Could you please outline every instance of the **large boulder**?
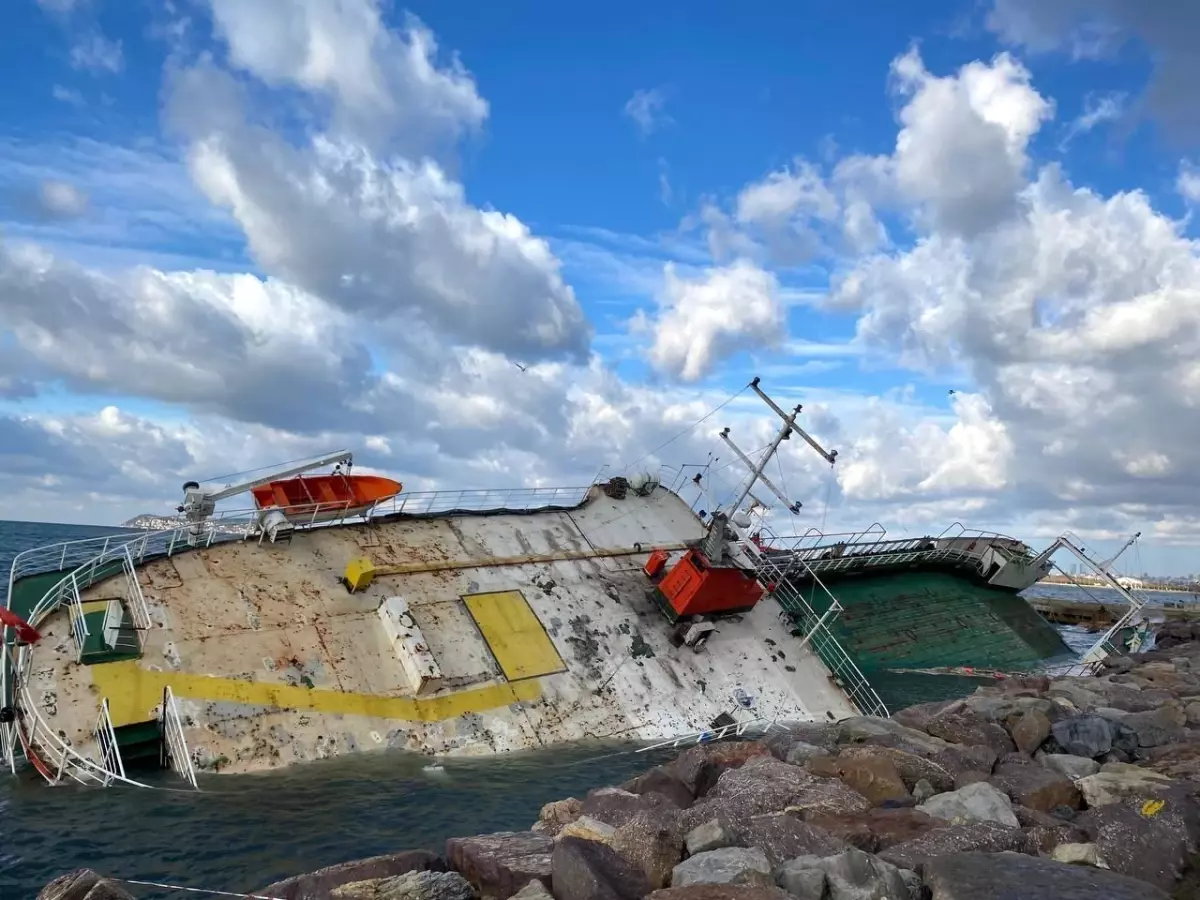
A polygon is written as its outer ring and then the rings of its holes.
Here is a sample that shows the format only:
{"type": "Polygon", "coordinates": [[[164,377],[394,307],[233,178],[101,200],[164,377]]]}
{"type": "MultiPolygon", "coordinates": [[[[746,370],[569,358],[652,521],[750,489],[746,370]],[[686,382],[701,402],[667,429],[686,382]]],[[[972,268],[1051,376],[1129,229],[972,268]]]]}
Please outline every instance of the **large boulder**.
{"type": "Polygon", "coordinates": [[[1020,714],[1013,724],[1011,730],[1011,736],[1018,750],[1023,753],[1032,755],[1050,735],[1052,724],[1049,718],[1037,710],[1031,710],[1020,714]]]}
{"type": "Polygon", "coordinates": [[[682,887],[695,884],[745,884],[767,886],[772,885],[772,866],[764,852],[757,848],[728,847],[700,853],[685,860],[675,867],[671,877],[671,886],[682,887]]]}
{"type": "Polygon", "coordinates": [[[762,741],[727,741],[709,744],[701,744],[688,749],[664,767],[667,771],[681,782],[694,797],[703,797],[726,770],[739,767],[752,758],[771,755],[770,748],[762,741]]]}
{"type": "Polygon", "coordinates": [[[953,822],[989,822],[1013,828],[1019,825],[1008,797],[994,786],[985,782],[979,782],[955,791],[939,794],[919,806],[919,810],[935,818],[953,822]]]}
{"type": "Polygon", "coordinates": [[[989,747],[998,754],[1008,753],[1015,749],[1012,739],[1004,728],[994,723],[988,722],[974,713],[963,704],[960,708],[950,708],[931,719],[926,725],[924,730],[932,736],[940,738],[952,744],[989,747]]]}
{"type": "Polygon", "coordinates": [[[787,859],[803,855],[826,856],[845,850],[847,845],[839,839],[808,822],[788,813],[774,813],[751,818],[736,829],[739,844],[761,849],[774,866],[787,859]]]}
{"type": "Polygon", "coordinates": [[[335,888],[329,895],[330,900],[475,900],[475,888],[456,872],[413,871],[403,874],[355,882],[335,888]]]}
{"type": "Polygon", "coordinates": [[[817,900],[827,896],[831,900],[871,900],[876,897],[891,900],[919,900],[920,882],[915,873],[903,871],[892,864],[855,848],[850,848],[842,853],[824,858],[802,857],[788,861],[776,871],[776,882],[796,897],[812,896],[817,900]],[[812,893],[814,882],[810,873],[815,870],[824,874],[824,893],[812,893]]]}
{"type": "Polygon", "coordinates": [[[661,888],[668,884],[671,871],[683,856],[683,836],[679,826],[652,812],[644,812],[636,815],[616,830],[609,843],[621,855],[641,868],[652,888],[661,888]]]}
{"type": "Polygon", "coordinates": [[[1190,781],[1200,781],[1200,742],[1177,743],[1150,749],[1148,766],[1156,772],[1173,778],[1186,779],[1190,781]]]}
{"type": "Polygon", "coordinates": [[[552,858],[552,880],[553,894],[556,900],[639,900],[650,892],[650,885],[641,869],[604,844],[565,836],[555,843],[552,858]]]}
{"type": "Polygon", "coordinates": [[[1084,714],[1061,720],[1052,724],[1052,735],[1055,741],[1066,753],[1093,759],[1101,757],[1113,748],[1114,731],[1110,721],[1098,715],[1084,714]]]}
{"type": "Polygon", "coordinates": [[[332,890],[343,885],[374,879],[380,879],[416,871],[444,871],[446,867],[442,858],[424,849],[377,856],[334,865],[303,874],[294,876],[267,886],[256,893],[282,900],[324,900],[332,890]]]}
{"type": "Polygon", "coordinates": [[[911,791],[919,781],[926,780],[939,792],[953,789],[955,773],[952,768],[940,762],[901,749],[871,744],[847,746],[842,749],[838,756],[839,761],[861,758],[873,760],[886,760],[893,766],[907,788],[911,791]]]}
{"type": "Polygon", "coordinates": [[[1120,723],[1136,735],[1138,747],[1145,748],[1157,747],[1173,743],[1183,736],[1183,727],[1186,722],[1186,713],[1176,700],[1148,711],[1133,713],[1123,716],[1120,723]]]}
{"type": "Polygon", "coordinates": [[[1098,773],[1079,779],[1076,784],[1089,807],[1097,807],[1132,800],[1142,801],[1156,798],[1175,784],[1173,780],[1156,772],[1136,766],[1118,763],[1106,763],[1098,773]]]}
{"type": "Polygon", "coordinates": [[[1092,775],[1099,771],[1100,764],[1089,758],[1065,754],[1043,754],[1038,757],[1038,761],[1047,768],[1073,781],[1092,775]]]}
{"type": "Polygon", "coordinates": [[[881,806],[890,801],[911,801],[911,795],[895,766],[890,759],[883,755],[869,756],[838,756],[842,781],[863,796],[874,806],[881,806]]]}
{"type": "Polygon", "coordinates": [[[1005,852],[992,854],[971,852],[952,855],[930,860],[922,870],[925,883],[932,891],[933,900],[1102,900],[1169,900],[1168,895],[1136,880],[1098,868],[1060,863],[1052,860],[1005,852]]]}
{"type": "Polygon", "coordinates": [[[903,869],[917,870],[925,860],[957,853],[975,851],[989,853],[1008,851],[1036,854],[1038,845],[1020,828],[1009,828],[989,821],[948,825],[931,830],[920,836],[881,850],[878,855],[883,859],[903,869]]]}
{"type": "Polygon", "coordinates": [[[944,821],[932,817],[918,809],[900,808],[896,809],[872,809],[864,812],[840,814],[816,813],[805,818],[808,823],[837,838],[866,852],[874,853],[891,846],[914,839],[936,828],[944,827],[944,821]]]}
{"type": "Polygon", "coordinates": [[[685,844],[688,855],[693,855],[710,850],[736,845],[738,840],[735,834],[723,825],[719,819],[713,818],[692,828],[685,836],[685,844]]]}
{"type": "Polygon", "coordinates": [[[446,845],[446,858],[452,868],[460,873],[489,900],[505,900],[534,879],[538,879],[548,884],[551,876],[551,855],[554,849],[554,841],[546,834],[531,832],[506,832],[463,838],[450,838],[446,845]]]}
{"type": "Polygon", "coordinates": [[[79,869],[58,877],[43,887],[37,896],[37,900],[134,900],[133,896],[114,882],[89,869],[79,869]]]}
{"type": "Polygon", "coordinates": [[[1014,802],[1026,807],[1044,812],[1060,807],[1079,808],[1082,804],[1081,792],[1071,780],[1049,769],[1035,765],[1006,764],[998,766],[989,782],[1010,797],[1014,802]]]}
{"type": "Polygon", "coordinates": [[[751,885],[726,885],[697,884],[684,887],[676,887],[655,891],[647,896],[646,900],[797,900],[786,892],[773,886],[751,885]]]}
{"type": "Polygon", "coordinates": [[[694,800],[693,794],[684,782],[663,766],[656,766],[634,779],[625,786],[628,791],[635,794],[657,793],[667,798],[679,808],[687,808],[694,800]]]}
{"type": "Polygon", "coordinates": [[[1074,824],[1085,831],[1101,857],[1112,870],[1147,882],[1169,892],[1183,873],[1191,847],[1185,825],[1176,817],[1144,814],[1142,806],[1112,803],[1095,809],[1089,809],[1075,819],[1074,824]]]}
{"type": "Polygon", "coordinates": [[[570,797],[565,799],[551,802],[546,804],[541,808],[537,822],[532,826],[531,831],[540,832],[553,836],[565,826],[579,818],[582,813],[582,802],[576,798],[570,797]]]}
{"type": "Polygon", "coordinates": [[[622,825],[640,813],[655,811],[666,817],[676,817],[680,809],[672,800],[657,792],[638,794],[618,788],[606,787],[589,792],[582,802],[580,808],[581,814],[609,824],[615,827],[622,825]]]}

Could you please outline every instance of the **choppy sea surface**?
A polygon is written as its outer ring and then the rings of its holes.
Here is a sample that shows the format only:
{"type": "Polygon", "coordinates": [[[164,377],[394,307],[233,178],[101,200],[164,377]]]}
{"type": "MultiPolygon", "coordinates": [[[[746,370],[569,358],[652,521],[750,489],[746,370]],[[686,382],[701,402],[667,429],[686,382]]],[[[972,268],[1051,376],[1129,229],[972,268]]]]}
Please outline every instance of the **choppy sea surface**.
{"type": "MultiPolygon", "coordinates": [[[[622,781],[668,757],[669,752],[637,753],[634,746],[596,743],[478,760],[431,761],[405,753],[383,752],[308,764],[278,773],[238,776],[202,776],[201,792],[48,787],[28,768],[15,779],[0,769],[0,900],[32,900],[47,880],[85,865],[112,876],[217,890],[249,892],[287,876],[345,860],[411,848],[441,849],[449,836],[529,828],[543,803],[622,781]]],[[[6,591],[11,558],[21,550],[54,542],[115,533],[117,529],[0,521],[0,591],[6,591]]],[[[952,692],[970,692],[978,681],[914,676],[912,689],[895,685],[889,694],[914,703],[952,692]]],[[[1096,638],[1082,629],[1062,628],[1065,640],[1073,649],[1086,649],[1096,638]]],[[[129,888],[137,897],[151,898],[199,896],[145,888],[129,888]]],[[[1077,599],[1077,588],[1050,589],[1051,594],[1077,599]]],[[[1033,589],[1046,596],[1046,586],[1033,589]]]]}

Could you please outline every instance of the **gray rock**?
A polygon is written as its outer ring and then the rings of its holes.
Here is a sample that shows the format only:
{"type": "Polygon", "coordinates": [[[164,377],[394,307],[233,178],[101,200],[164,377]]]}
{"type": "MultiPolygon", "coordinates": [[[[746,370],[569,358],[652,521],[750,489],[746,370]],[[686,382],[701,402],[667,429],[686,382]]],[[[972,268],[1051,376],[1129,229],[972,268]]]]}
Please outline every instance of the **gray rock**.
{"type": "Polygon", "coordinates": [[[954,791],[937,795],[919,806],[919,810],[935,818],[953,822],[990,822],[1014,828],[1019,826],[1009,798],[995,787],[985,782],[979,782],[954,791]]]}
{"type": "Polygon", "coordinates": [[[1039,759],[1042,765],[1074,781],[1094,774],[1099,771],[1100,765],[1093,759],[1067,754],[1044,754],[1039,759]]]}
{"type": "Polygon", "coordinates": [[[383,855],[335,865],[292,877],[275,883],[254,892],[282,900],[324,900],[332,890],[342,885],[373,879],[379,879],[415,871],[444,871],[446,866],[440,857],[428,851],[417,850],[383,855]]]}
{"type": "Polygon", "coordinates": [[[641,869],[604,844],[572,837],[563,837],[555,845],[552,858],[552,876],[553,892],[556,900],[639,900],[650,892],[650,885],[641,869]]]}
{"type": "MultiPolygon", "coordinates": [[[[907,880],[896,866],[855,848],[851,848],[837,855],[823,858],[810,856],[800,857],[784,864],[776,873],[776,882],[790,892],[802,897],[806,895],[791,888],[806,888],[814,882],[805,879],[802,873],[806,870],[818,870],[824,874],[825,889],[828,900],[909,900],[918,900],[919,896],[910,893],[911,878],[907,880]]],[[[822,894],[813,892],[808,894],[821,900],[822,894]]]]}
{"type": "Polygon", "coordinates": [[[1038,847],[1035,841],[1019,828],[1009,828],[990,822],[978,822],[960,825],[951,825],[929,831],[918,837],[881,850],[879,857],[903,869],[917,869],[925,860],[963,852],[977,851],[987,853],[998,853],[1004,851],[1016,851],[1021,853],[1036,854],[1038,847]]]}
{"type": "Polygon", "coordinates": [[[1187,724],[1193,726],[1200,725],[1200,702],[1193,701],[1187,704],[1185,708],[1185,715],[1187,724]]]}
{"type": "Polygon", "coordinates": [[[1000,726],[983,719],[966,707],[956,710],[948,709],[931,719],[924,727],[928,734],[958,745],[979,746],[989,747],[998,754],[1010,753],[1014,748],[1013,742],[1006,730],[1000,726]]]}
{"type": "Polygon", "coordinates": [[[675,887],[659,890],[649,894],[646,900],[795,900],[790,895],[774,886],[751,885],[727,885],[697,884],[684,887],[675,887]]]}
{"type": "Polygon", "coordinates": [[[548,882],[551,876],[551,855],[554,849],[554,842],[548,835],[532,832],[502,832],[465,838],[452,838],[447,841],[446,857],[452,868],[460,873],[484,895],[497,900],[505,900],[535,878],[548,882]]]}
{"type": "Polygon", "coordinates": [[[1086,714],[1057,721],[1052,726],[1052,735],[1060,747],[1069,754],[1093,759],[1102,756],[1112,749],[1114,734],[1112,724],[1101,716],[1086,714]]]}
{"type": "Polygon", "coordinates": [[[719,819],[714,818],[697,826],[688,832],[685,838],[687,853],[691,856],[708,851],[733,845],[737,842],[735,836],[723,826],[719,819]]]}
{"type": "Polygon", "coordinates": [[[772,885],[771,865],[763,851],[755,848],[727,847],[698,854],[680,863],[674,868],[671,879],[672,888],[697,884],[743,884],[772,885]]]}
{"type": "Polygon", "coordinates": [[[1061,806],[1076,808],[1082,806],[1082,796],[1073,781],[1048,768],[1025,762],[1021,764],[1003,764],[998,767],[990,782],[1008,795],[1016,803],[1044,813],[1061,806]]]}
{"type": "Polygon", "coordinates": [[[1186,720],[1186,715],[1177,703],[1169,706],[1165,705],[1151,711],[1132,713],[1123,717],[1121,724],[1137,735],[1137,747],[1146,748],[1163,746],[1174,742],[1182,736],[1182,726],[1186,720]]]}
{"type": "Polygon", "coordinates": [[[1174,803],[1168,798],[1167,808],[1155,816],[1148,818],[1140,814],[1140,802],[1129,806],[1115,803],[1087,811],[1078,816],[1073,824],[1084,830],[1095,845],[1100,856],[1113,871],[1147,882],[1165,891],[1172,891],[1188,860],[1189,842],[1184,815],[1172,815],[1174,803]]]}
{"type": "Polygon", "coordinates": [[[523,888],[513,896],[512,900],[553,900],[552,894],[541,881],[535,880],[530,882],[523,888]]]}
{"type": "Polygon", "coordinates": [[[617,788],[606,787],[590,792],[581,803],[581,814],[601,821],[616,827],[624,824],[639,813],[657,809],[667,814],[671,813],[678,814],[679,807],[675,802],[658,792],[639,794],[617,788]]]}
{"type": "Polygon", "coordinates": [[[1158,796],[1173,784],[1172,779],[1153,771],[1122,763],[1107,763],[1098,773],[1079,779],[1076,783],[1089,807],[1098,807],[1121,802],[1127,799],[1140,801],[1158,796]]]}
{"type": "Polygon", "coordinates": [[[923,876],[935,900],[1099,900],[1168,900],[1168,895],[1141,882],[1102,869],[1068,864],[1014,853],[963,853],[931,860],[924,867],[923,876]]]}
{"type": "Polygon", "coordinates": [[[79,869],[61,876],[48,883],[37,895],[37,900],[134,900],[131,895],[113,882],[88,869],[79,869]]]}
{"type": "Polygon", "coordinates": [[[787,859],[803,855],[825,856],[835,854],[845,849],[847,844],[818,827],[786,813],[773,813],[752,818],[735,829],[739,844],[761,849],[772,865],[777,865],[787,859]]]}
{"type": "Polygon", "coordinates": [[[929,754],[934,754],[953,747],[950,743],[912,728],[907,727],[895,720],[868,716],[849,717],[840,723],[839,743],[859,743],[869,739],[892,736],[929,754]]]}
{"type": "Polygon", "coordinates": [[[801,900],[827,900],[827,881],[825,871],[820,866],[821,858],[816,856],[802,856],[784,863],[776,869],[774,875],[776,883],[789,894],[801,900]]]}
{"type": "Polygon", "coordinates": [[[786,762],[793,765],[802,765],[814,756],[824,755],[827,751],[825,749],[806,742],[801,741],[792,745],[788,751],[785,758],[786,762]]]}
{"type": "Polygon", "coordinates": [[[1046,716],[1035,710],[1031,710],[1022,714],[1011,730],[1011,736],[1019,751],[1026,754],[1031,754],[1050,736],[1052,724],[1046,716]]]}
{"type": "Polygon", "coordinates": [[[694,799],[692,792],[682,781],[663,766],[656,766],[628,783],[627,790],[632,793],[641,794],[657,793],[666,797],[681,809],[690,806],[694,799]]]}
{"type": "Polygon", "coordinates": [[[341,886],[333,890],[330,895],[331,900],[474,900],[476,894],[474,888],[457,872],[412,871],[404,874],[355,882],[341,886]]]}
{"type": "Polygon", "coordinates": [[[927,779],[919,779],[912,789],[912,795],[917,804],[922,803],[934,796],[938,793],[927,779]]]}

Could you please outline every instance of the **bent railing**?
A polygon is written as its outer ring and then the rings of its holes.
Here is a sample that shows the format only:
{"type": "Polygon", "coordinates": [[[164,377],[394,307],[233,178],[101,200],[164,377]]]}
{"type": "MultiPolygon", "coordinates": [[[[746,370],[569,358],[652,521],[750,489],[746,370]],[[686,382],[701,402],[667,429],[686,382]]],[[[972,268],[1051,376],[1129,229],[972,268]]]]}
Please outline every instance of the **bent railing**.
{"type": "Polygon", "coordinates": [[[160,718],[163,733],[167,767],[174,771],[190,784],[191,788],[197,788],[197,781],[194,766],[188,749],[181,718],[170,686],[164,688],[163,700],[160,718]]]}

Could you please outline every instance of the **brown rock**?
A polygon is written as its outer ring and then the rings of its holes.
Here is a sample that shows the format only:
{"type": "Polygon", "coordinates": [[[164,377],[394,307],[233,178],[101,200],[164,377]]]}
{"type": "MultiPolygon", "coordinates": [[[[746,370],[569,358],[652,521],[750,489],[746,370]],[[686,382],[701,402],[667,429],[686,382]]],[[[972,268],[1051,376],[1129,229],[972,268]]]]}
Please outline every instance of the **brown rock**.
{"type": "Polygon", "coordinates": [[[716,783],[722,773],[726,770],[739,767],[748,760],[756,757],[770,755],[770,749],[762,741],[727,741],[711,744],[703,744],[690,748],[664,767],[672,775],[681,781],[694,797],[703,797],[716,783]]]}
{"type": "Polygon", "coordinates": [[[1029,711],[1020,715],[1012,729],[1011,736],[1019,751],[1031,755],[1050,736],[1052,723],[1046,716],[1036,711],[1029,711]]]}
{"type": "Polygon", "coordinates": [[[837,757],[831,756],[816,756],[808,759],[804,766],[810,773],[816,776],[828,778],[836,778],[840,777],[841,768],[837,757]]]}
{"type": "Polygon", "coordinates": [[[1006,764],[998,767],[990,782],[1008,795],[1014,802],[1026,807],[1043,812],[1062,806],[1078,809],[1082,806],[1082,795],[1074,783],[1058,773],[1042,766],[1006,764]]]}
{"type": "Polygon", "coordinates": [[[578,819],[581,814],[582,805],[580,800],[571,797],[565,799],[551,802],[544,805],[540,811],[538,821],[533,825],[531,830],[548,834],[552,836],[556,834],[566,825],[578,819]]]}
{"type": "Polygon", "coordinates": [[[774,867],[797,856],[812,855],[822,857],[837,854],[848,846],[839,839],[808,822],[786,813],[775,813],[754,817],[736,830],[738,841],[746,846],[760,848],[774,867]]]}
{"type": "Polygon", "coordinates": [[[908,707],[893,714],[892,720],[915,730],[927,732],[926,725],[949,708],[962,709],[962,701],[956,700],[948,701],[936,701],[908,707]]]}
{"type": "Polygon", "coordinates": [[[588,793],[580,805],[581,814],[618,827],[631,819],[640,812],[657,810],[664,815],[678,815],[679,807],[665,796],[656,792],[637,794],[617,788],[605,787],[588,793]]]}
{"type": "Polygon", "coordinates": [[[864,812],[835,814],[827,813],[814,813],[805,817],[805,821],[859,849],[872,853],[916,838],[935,828],[944,827],[944,823],[914,808],[896,809],[872,809],[864,812]]]}
{"type": "Polygon", "coordinates": [[[657,890],[648,895],[647,900],[796,900],[791,895],[778,888],[753,885],[699,884],[682,887],[657,890]]]}
{"type": "Polygon", "coordinates": [[[641,869],[604,844],[565,836],[555,844],[552,859],[552,874],[553,894],[557,900],[639,900],[651,891],[650,885],[641,869]]]}
{"type": "Polygon", "coordinates": [[[662,817],[651,812],[644,812],[638,814],[616,830],[609,843],[619,854],[641,868],[652,888],[659,888],[668,884],[671,871],[683,857],[683,835],[677,824],[667,822],[662,817]]]}
{"type": "Polygon", "coordinates": [[[1148,768],[1165,776],[1200,782],[1200,743],[1174,743],[1150,749],[1148,768]]]}
{"type": "Polygon", "coordinates": [[[61,876],[48,883],[37,895],[37,900],[134,900],[131,895],[114,882],[89,869],[79,869],[61,876]]]}
{"type": "Polygon", "coordinates": [[[990,776],[988,773],[976,770],[966,770],[958,773],[955,777],[953,783],[953,789],[957,790],[974,783],[989,781],[990,776]]]}
{"type": "Polygon", "coordinates": [[[925,729],[929,734],[955,744],[987,747],[999,754],[1010,752],[1014,749],[1013,742],[1003,727],[986,721],[968,709],[964,708],[956,711],[947,711],[936,716],[927,723],[925,729]]]}
{"type": "Polygon", "coordinates": [[[954,772],[939,762],[897,748],[872,745],[845,746],[839,755],[838,760],[857,758],[885,759],[891,763],[910,792],[921,779],[927,780],[938,792],[954,789],[954,772]]]}
{"type": "Polygon", "coordinates": [[[452,868],[460,873],[489,900],[505,900],[535,878],[549,884],[551,873],[551,854],[554,848],[554,841],[548,835],[531,832],[504,832],[465,838],[452,838],[447,841],[446,858],[452,868]]]}
{"type": "Polygon", "coordinates": [[[335,888],[351,883],[399,875],[414,871],[445,871],[445,862],[434,853],[422,849],[384,855],[338,864],[288,878],[266,887],[256,893],[282,900],[322,900],[335,888]]]}
{"type": "Polygon", "coordinates": [[[843,757],[839,756],[838,760],[841,771],[842,781],[863,796],[874,806],[880,806],[889,801],[911,801],[911,795],[892,762],[884,756],[857,756],[843,757]]]}
{"type": "Polygon", "coordinates": [[[694,799],[692,793],[684,783],[663,766],[657,766],[629,782],[627,789],[630,793],[639,794],[656,793],[664,796],[681,809],[689,807],[694,799]]]}
{"type": "Polygon", "coordinates": [[[931,830],[914,839],[897,844],[881,851],[879,857],[903,869],[915,869],[926,860],[958,853],[977,851],[988,853],[996,853],[1007,851],[1032,854],[1036,853],[1036,845],[1022,830],[989,822],[976,822],[967,824],[951,825],[931,830]]]}

